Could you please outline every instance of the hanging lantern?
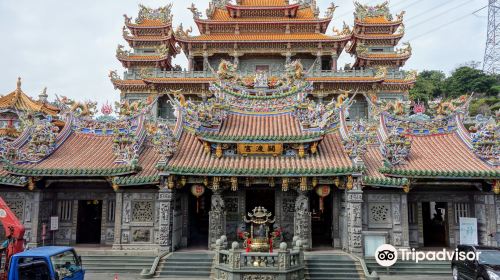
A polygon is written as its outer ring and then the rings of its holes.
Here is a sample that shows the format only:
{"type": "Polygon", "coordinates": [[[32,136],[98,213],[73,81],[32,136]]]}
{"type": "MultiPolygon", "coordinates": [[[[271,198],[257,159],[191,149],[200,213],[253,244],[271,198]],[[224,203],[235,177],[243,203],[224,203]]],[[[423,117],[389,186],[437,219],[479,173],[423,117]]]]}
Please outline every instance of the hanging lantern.
{"type": "Polygon", "coordinates": [[[497,195],[499,195],[500,193],[500,182],[499,180],[495,180],[493,186],[493,192],[497,195]]]}
{"type": "Polygon", "coordinates": [[[328,196],[329,195],[331,190],[330,186],[326,185],[324,185],[316,188],[316,192],[317,194],[320,198],[320,202],[319,206],[320,208],[320,212],[323,213],[324,209],[324,198],[328,196]]]}
{"type": "Polygon", "coordinates": [[[205,187],[202,185],[192,185],[191,190],[192,195],[196,197],[196,213],[199,213],[199,198],[203,195],[205,191],[205,187]]]}

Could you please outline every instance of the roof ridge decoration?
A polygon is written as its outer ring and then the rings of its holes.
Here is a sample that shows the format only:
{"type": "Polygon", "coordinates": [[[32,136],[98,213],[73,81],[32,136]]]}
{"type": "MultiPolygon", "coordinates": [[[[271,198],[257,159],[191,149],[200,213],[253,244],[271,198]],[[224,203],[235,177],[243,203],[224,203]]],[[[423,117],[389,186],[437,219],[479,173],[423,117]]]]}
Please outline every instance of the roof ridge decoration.
{"type": "Polygon", "coordinates": [[[325,18],[333,18],[334,13],[339,6],[336,6],[333,1],[332,3],[331,1],[330,5],[325,12],[325,18]]]}
{"type": "Polygon", "coordinates": [[[338,124],[340,121],[340,111],[345,110],[352,99],[349,98],[350,91],[345,91],[336,98],[336,101],[333,97],[331,102],[325,105],[323,102],[317,103],[313,100],[307,99],[307,98],[297,105],[295,113],[301,125],[303,130],[318,130],[322,131],[332,128],[334,124],[338,124]]]}
{"type": "Polygon", "coordinates": [[[173,4],[171,3],[165,6],[154,9],[155,8],[146,7],[145,5],[139,4],[139,8],[140,8],[138,16],[135,20],[136,25],[137,24],[141,24],[146,20],[158,20],[165,24],[169,23],[173,20],[173,15],[171,11],[173,4]]]}
{"type": "Polygon", "coordinates": [[[30,140],[28,142],[26,148],[18,151],[16,158],[19,161],[35,163],[41,160],[52,153],[57,147],[57,134],[58,128],[48,120],[42,119],[44,120],[37,120],[34,125],[30,140]]]}
{"type": "Polygon", "coordinates": [[[477,123],[475,124],[474,128],[476,132],[471,134],[473,149],[474,153],[480,158],[485,161],[489,164],[495,166],[500,166],[500,127],[498,123],[498,119],[493,117],[484,119],[476,118],[477,123]]]}
{"type": "Polygon", "coordinates": [[[355,166],[364,166],[364,163],[362,157],[366,152],[367,150],[368,141],[369,137],[365,120],[361,119],[352,123],[352,127],[347,135],[347,139],[343,139],[344,148],[355,166]]]}
{"type": "Polygon", "coordinates": [[[375,108],[375,114],[380,114],[383,124],[390,130],[396,127],[399,133],[414,135],[426,135],[450,133],[455,132],[458,127],[456,115],[466,114],[471,98],[464,95],[455,99],[445,100],[441,98],[428,102],[429,108],[426,115],[426,109],[424,105],[419,103],[413,103],[410,101],[385,101],[379,102],[375,108]],[[413,115],[410,110],[413,105],[413,115]]]}
{"type": "Polygon", "coordinates": [[[305,74],[304,69],[300,61],[295,61],[286,65],[283,77],[268,77],[266,72],[257,72],[255,76],[241,77],[237,72],[237,65],[224,60],[220,63],[217,73],[217,81],[211,84],[209,89],[214,93],[215,98],[229,110],[233,112],[255,114],[262,114],[281,113],[294,111],[297,104],[304,102],[306,96],[312,89],[312,83],[305,80],[305,74]]]}
{"type": "Polygon", "coordinates": [[[401,133],[399,133],[398,129],[399,125],[393,127],[391,131],[388,133],[387,137],[384,141],[383,145],[381,145],[381,152],[384,159],[384,166],[388,168],[395,166],[399,164],[406,164],[410,153],[411,145],[411,140],[401,133]]]}
{"type": "MultiPolygon", "coordinates": [[[[381,4],[376,5],[374,6],[370,6],[366,4],[365,5],[361,4],[357,1],[354,2],[355,8],[354,17],[359,20],[363,20],[366,18],[385,17],[388,21],[392,21],[393,17],[390,11],[389,6],[389,1],[385,1],[381,4]]],[[[397,16],[398,21],[403,19],[404,12],[403,12],[397,16]]]]}
{"type": "Polygon", "coordinates": [[[174,154],[177,150],[179,141],[179,138],[175,136],[174,132],[168,125],[166,121],[157,120],[154,126],[150,126],[151,141],[156,151],[160,154],[160,158],[157,165],[166,165],[168,161],[174,154]]]}
{"type": "Polygon", "coordinates": [[[68,113],[72,114],[76,117],[88,118],[92,118],[97,112],[97,102],[88,100],[89,101],[77,101],[69,98],[65,96],[60,97],[56,95],[58,105],[63,115],[68,113]]]}
{"type": "Polygon", "coordinates": [[[144,124],[144,116],[139,116],[137,129],[130,127],[122,129],[118,128],[114,128],[113,138],[113,152],[116,158],[114,163],[121,163],[130,164],[133,166],[137,165],[140,152],[146,136],[146,132],[144,124]]]}
{"type": "MultiPolygon", "coordinates": [[[[209,7],[207,8],[206,13],[207,18],[211,18],[216,9],[225,9],[226,5],[231,4],[232,0],[211,0],[209,3],[209,7]]],[[[193,13],[194,15],[194,12],[193,13]]]]}

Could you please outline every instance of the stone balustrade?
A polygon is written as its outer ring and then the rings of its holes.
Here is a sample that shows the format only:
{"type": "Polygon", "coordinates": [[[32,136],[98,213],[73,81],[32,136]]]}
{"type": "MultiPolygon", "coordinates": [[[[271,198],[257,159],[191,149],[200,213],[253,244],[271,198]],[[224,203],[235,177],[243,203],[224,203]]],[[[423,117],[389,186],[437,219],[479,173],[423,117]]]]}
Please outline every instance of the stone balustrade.
{"type": "Polygon", "coordinates": [[[225,249],[224,240],[219,239],[216,244],[216,252],[214,263],[214,280],[259,279],[287,280],[298,279],[304,279],[304,255],[302,247],[300,243],[292,249],[288,249],[286,243],[282,242],[279,247],[273,252],[247,252],[243,249],[239,249],[239,243],[233,242],[231,249],[225,249]],[[258,276],[267,278],[254,278],[258,276]]]}
{"type": "MultiPolygon", "coordinates": [[[[149,73],[150,77],[159,78],[214,78],[216,74],[211,71],[165,71],[155,70],[149,73]]],[[[373,77],[376,75],[376,71],[372,69],[367,69],[365,70],[337,70],[339,71],[325,70],[312,71],[309,74],[310,77],[373,77]]],[[[391,79],[404,79],[407,71],[397,70],[388,71],[386,78],[391,79]]],[[[139,73],[126,71],[124,74],[124,79],[141,79],[141,75],[139,73]]],[[[283,71],[269,71],[268,76],[271,77],[280,77],[283,75],[283,71]]],[[[255,75],[255,72],[243,71],[239,71],[240,76],[251,76],[255,75]]]]}

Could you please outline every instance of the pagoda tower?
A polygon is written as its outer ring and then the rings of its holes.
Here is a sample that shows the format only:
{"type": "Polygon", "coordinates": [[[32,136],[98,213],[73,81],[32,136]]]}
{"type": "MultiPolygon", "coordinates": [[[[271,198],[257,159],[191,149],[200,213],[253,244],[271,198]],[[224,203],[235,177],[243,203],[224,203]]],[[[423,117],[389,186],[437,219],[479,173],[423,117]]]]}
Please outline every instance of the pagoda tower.
{"type": "Polygon", "coordinates": [[[116,52],[116,57],[127,70],[124,74],[123,80],[119,77],[115,71],[111,71],[110,77],[115,87],[122,91],[122,99],[131,100],[143,99],[146,94],[156,93],[144,84],[139,82],[144,77],[151,76],[155,71],[173,70],[172,59],[181,51],[176,46],[176,44],[172,29],[172,17],[171,10],[172,4],[169,5],[155,9],[153,9],[139,4],[140,9],[137,17],[133,22],[132,18],[124,14],[125,22],[123,29],[123,36],[132,50],[126,50],[123,45],[118,45],[116,52]]]}
{"type": "Polygon", "coordinates": [[[210,3],[209,8],[206,12],[206,18],[202,18],[202,14],[193,4],[190,8],[199,31],[200,35],[196,36],[190,36],[191,29],[186,31],[181,28],[176,31],[175,36],[188,58],[190,70],[199,71],[205,71],[217,67],[222,59],[229,60],[236,64],[240,72],[254,73],[262,70],[270,75],[283,71],[286,62],[299,59],[306,69],[328,70],[337,69],[337,58],[351,37],[350,30],[331,36],[325,34],[332,19],[336,6],[332,5],[322,18],[314,1],[303,1],[293,4],[287,0],[239,0],[235,1],[221,0],[215,0],[210,3]]]}
{"type": "Polygon", "coordinates": [[[375,6],[362,5],[355,1],[354,23],[354,27],[352,39],[346,49],[347,52],[356,57],[353,67],[355,69],[360,69],[382,67],[386,67],[392,69],[400,69],[410,57],[413,52],[409,43],[404,43],[404,48],[395,49],[399,42],[404,35],[404,26],[403,21],[404,11],[399,14],[394,18],[389,9],[387,1],[383,3],[375,6]]]}

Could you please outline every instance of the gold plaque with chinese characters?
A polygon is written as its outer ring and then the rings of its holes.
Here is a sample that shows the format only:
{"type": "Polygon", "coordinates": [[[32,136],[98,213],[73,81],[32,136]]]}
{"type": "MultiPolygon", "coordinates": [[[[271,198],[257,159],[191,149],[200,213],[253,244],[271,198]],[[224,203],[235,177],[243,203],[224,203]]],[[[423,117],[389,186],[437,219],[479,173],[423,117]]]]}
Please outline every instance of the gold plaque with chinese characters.
{"type": "Polygon", "coordinates": [[[277,156],[282,154],[283,150],[283,144],[266,144],[258,143],[260,144],[248,143],[241,143],[239,144],[238,145],[238,154],[243,155],[270,155],[277,156]]]}

